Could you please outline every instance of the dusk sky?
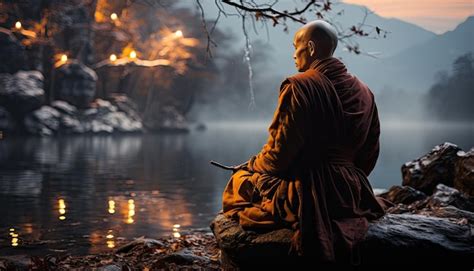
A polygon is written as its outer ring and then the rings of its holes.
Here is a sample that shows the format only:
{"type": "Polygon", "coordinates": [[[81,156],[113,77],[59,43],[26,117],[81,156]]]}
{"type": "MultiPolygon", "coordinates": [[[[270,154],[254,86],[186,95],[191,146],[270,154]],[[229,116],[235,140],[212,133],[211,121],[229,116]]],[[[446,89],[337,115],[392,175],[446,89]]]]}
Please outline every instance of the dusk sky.
{"type": "Polygon", "coordinates": [[[454,29],[457,25],[465,20],[469,16],[474,15],[474,0],[453,0],[449,1],[445,0],[366,0],[342,0],[345,2],[363,5],[374,11],[379,15],[385,17],[392,17],[401,19],[405,21],[410,22],[429,30],[439,34],[454,29]]]}

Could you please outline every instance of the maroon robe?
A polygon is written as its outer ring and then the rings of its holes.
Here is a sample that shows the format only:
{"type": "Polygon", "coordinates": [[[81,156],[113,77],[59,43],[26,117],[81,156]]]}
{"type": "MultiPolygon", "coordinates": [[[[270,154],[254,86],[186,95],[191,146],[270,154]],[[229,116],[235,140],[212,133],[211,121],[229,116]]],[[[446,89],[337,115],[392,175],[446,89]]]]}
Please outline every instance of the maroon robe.
{"type": "Polygon", "coordinates": [[[269,128],[269,138],[260,153],[250,159],[246,168],[235,173],[231,178],[224,192],[223,199],[223,211],[228,216],[237,218],[242,226],[248,228],[258,227],[262,228],[294,227],[293,249],[301,254],[319,259],[324,262],[350,262],[354,257],[354,247],[365,235],[368,229],[368,220],[377,218],[383,215],[384,211],[374,195],[367,177],[374,167],[379,153],[379,141],[380,129],[377,111],[373,95],[367,86],[348,72],[344,64],[337,59],[331,58],[315,61],[307,71],[291,77],[284,81],[281,88],[278,105],[272,123],[269,128]]]}

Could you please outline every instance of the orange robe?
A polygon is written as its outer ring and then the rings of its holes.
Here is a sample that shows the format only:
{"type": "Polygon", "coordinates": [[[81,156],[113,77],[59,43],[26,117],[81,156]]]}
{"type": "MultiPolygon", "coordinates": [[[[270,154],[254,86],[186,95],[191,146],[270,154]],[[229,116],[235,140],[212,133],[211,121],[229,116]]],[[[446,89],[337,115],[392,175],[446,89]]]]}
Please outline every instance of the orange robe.
{"type": "Polygon", "coordinates": [[[378,218],[384,214],[384,210],[375,197],[367,177],[374,167],[379,153],[379,139],[380,129],[378,115],[373,95],[366,85],[348,72],[344,64],[336,58],[315,61],[307,71],[293,76],[284,81],[280,90],[278,105],[269,129],[268,141],[260,152],[250,159],[246,167],[233,174],[223,194],[223,210],[225,215],[237,219],[244,228],[263,228],[272,229],[291,226],[295,231],[292,248],[301,255],[315,257],[323,262],[349,262],[354,257],[353,252],[357,242],[364,238],[368,228],[368,220],[378,218]]]}

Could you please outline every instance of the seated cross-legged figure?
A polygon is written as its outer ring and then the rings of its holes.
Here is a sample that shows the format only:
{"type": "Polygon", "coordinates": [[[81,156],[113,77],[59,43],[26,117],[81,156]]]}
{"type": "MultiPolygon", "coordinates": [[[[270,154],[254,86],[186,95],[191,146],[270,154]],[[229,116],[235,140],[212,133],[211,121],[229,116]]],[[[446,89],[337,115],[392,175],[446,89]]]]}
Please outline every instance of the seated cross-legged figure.
{"type": "Polygon", "coordinates": [[[281,85],[278,103],[269,131],[268,140],[260,152],[234,172],[223,194],[223,210],[225,215],[238,220],[244,229],[276,229],[284,227],[294,228],[291,252],[322,262],[337,262],[348,263],[353,260],[357,243],[363,239],[368,229],[368,221],[383,216],[384,208],[374,195],[367,177],[373,169],[379,154],[380,125],[373,94],[365,84],[348,72],[346,66],[333,55],[337,45],[337,36],[333,27],[325,21],[317,20],[307,24],[297,31],[294,37],[294,59],[299,73],[286,79],[281,85]]]}

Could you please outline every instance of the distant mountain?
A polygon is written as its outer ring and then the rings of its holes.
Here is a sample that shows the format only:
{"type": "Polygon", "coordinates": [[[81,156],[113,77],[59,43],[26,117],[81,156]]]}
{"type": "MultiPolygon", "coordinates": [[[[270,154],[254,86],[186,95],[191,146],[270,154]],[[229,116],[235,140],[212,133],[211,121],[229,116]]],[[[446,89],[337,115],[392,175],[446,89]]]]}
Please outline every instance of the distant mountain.
{"type": "Polygon", "coordinates": [[[380,59],[374,66],[370,66],[365,69],[360,71],[360,74],[373,89],[382,89],[386,86],[396,89],[403,89],[409,91],[426,92],[433,83],[434,78],[439,71],[450,71],[452,64],[456,58],[469,52],[474,52],[474,16],[470,16],[453,30],[434,37],[422,43],[410,47],[391,57],[380,59]]]}

